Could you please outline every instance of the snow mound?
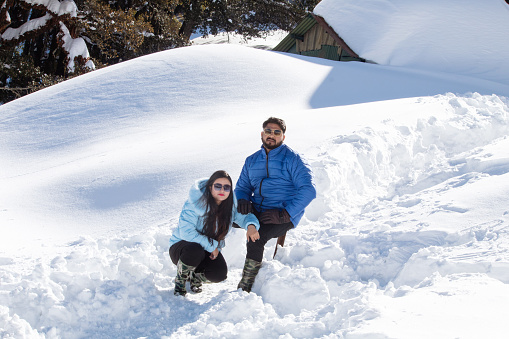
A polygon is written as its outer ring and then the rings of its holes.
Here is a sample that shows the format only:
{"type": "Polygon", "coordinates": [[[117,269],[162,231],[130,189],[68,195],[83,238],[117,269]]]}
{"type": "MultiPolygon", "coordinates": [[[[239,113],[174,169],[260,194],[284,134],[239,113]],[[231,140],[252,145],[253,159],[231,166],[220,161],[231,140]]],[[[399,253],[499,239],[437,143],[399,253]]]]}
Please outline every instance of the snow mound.
{"type": "Polygon", "coordinates": [[[509,230],[507,199],[509,192],[509,103],[507,86],[468,78],[355,63],[342,64],[235,46],[195,46],[148,56],[94,72],[0,106],[0,282],[0,336],[8,338],[158,337],[239,338],[382,337],[401,338],[458,337],[467,338],[501,338],[507,335],[504,314],[508,314],[509,230]],[[262,267],[251,294],[237,290],[245,255],[245,231],[233,230],[229,235],[224,253],[229,269],[226,282],[204,285],[204,292],[183,298],[173,296],[175,269],[168,256],[168,242],[189,188],[197,177],[205,177],[221,167],[237,179],[245,157],[259,149],[260,123],[270,115],[283,116],[288,126],[285,142],[307,157],[316,175],[318,194],[299,225],[287,235],[285,244],[272,260],[275,240],[268,242],[262,267]],[[340,74],[365,82],[367,86],[338,91],[345,83],[340,74]],[[392,83],[391,94],[368,85],[392,83]],[[408,94],[428,92],[414,98],[408,94]]]}

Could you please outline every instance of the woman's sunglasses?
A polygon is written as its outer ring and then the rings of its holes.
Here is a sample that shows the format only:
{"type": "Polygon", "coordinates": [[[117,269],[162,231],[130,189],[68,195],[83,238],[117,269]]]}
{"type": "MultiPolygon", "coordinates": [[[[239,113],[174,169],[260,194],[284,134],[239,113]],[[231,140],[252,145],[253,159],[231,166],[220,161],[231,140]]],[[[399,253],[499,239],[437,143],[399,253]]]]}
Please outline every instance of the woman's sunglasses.
{"type": "Polygon", "coordinates": [[[283,132],[280,130],[273,130],[269,128],[265,128],[264,130],[264,134],[267,136],[270,136],[268,135],[274,134],[276,136],[281,136],[283,132]]]}
{"type": "Polygon", "coordinates": [[[221,191],[221,189],[224,189],[225,192],[230,192],[231,190],[231,185],[226,184],[224,185],[218,183],[214,183],[213,186],[215,191],[221,191]]]}

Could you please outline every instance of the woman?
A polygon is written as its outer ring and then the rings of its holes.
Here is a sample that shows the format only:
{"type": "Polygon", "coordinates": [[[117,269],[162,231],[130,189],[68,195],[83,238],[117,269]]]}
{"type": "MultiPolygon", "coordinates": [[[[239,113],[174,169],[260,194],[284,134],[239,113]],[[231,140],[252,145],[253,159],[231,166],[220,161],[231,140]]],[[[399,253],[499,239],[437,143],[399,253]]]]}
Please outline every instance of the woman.
{"type": "Polygon", "coordinates": [[[202,282],[221,282],[227,278],[227,266],[224,258],[220,251],[224,244],[224,240],[231,227],[233,222],[247,230],[247,241],[255,241],[259,239],[259,222],[253,214],[243,215],[237,212],[237,202],[232,189],[232,179],[226,171],[217,171],[208,179],[202,179],[197,181],[190,190],[189,197],[185,203],[179,218],[179,223],[170,240],[170,247],[169,252],[172,262],[177,265],[177,275],[175,279],[175,287],[174,294],[185,296],[187,292],[185,286],[186,281],[190,280],[191,291],[197,293],[201,292],[202,282]]]}

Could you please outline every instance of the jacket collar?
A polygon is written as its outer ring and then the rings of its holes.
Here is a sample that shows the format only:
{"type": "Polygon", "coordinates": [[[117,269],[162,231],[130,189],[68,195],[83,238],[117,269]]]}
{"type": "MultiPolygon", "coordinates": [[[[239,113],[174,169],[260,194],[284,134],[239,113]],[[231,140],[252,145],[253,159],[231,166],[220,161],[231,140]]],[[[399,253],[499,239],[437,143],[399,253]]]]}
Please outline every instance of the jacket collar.
{"type": "MultiPolygon", "coordinates": [[[[280,153],[286,146],[284,143],[283,144],[276,148],[271,150],[269,153],[271,156],[272,157],[273,157],[280,153]]],[[[261,149],[262,151],[262,157],[265,158],[267,157],[267,154],[265,148],[262,143],[261,149]]]]}

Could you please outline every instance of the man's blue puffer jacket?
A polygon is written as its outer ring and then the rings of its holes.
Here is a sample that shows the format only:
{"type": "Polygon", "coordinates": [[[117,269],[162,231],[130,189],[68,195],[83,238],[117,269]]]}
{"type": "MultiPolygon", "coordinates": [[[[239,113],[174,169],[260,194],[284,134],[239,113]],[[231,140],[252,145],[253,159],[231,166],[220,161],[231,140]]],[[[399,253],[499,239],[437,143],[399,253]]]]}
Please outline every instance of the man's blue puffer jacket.
{"type": "Polygon", "coordinates": [[[302,159],[300,155],[284,144],[266,154],[264,147],[247,158],[244,165],[235,189],[237,199],[243,199],[252,201],[254,207],[259,213],[271,209],[286,209],[290,216],[295,228],[303,216],[306,207],[317,195],[311,168],[307,162],[302,159]]]}

